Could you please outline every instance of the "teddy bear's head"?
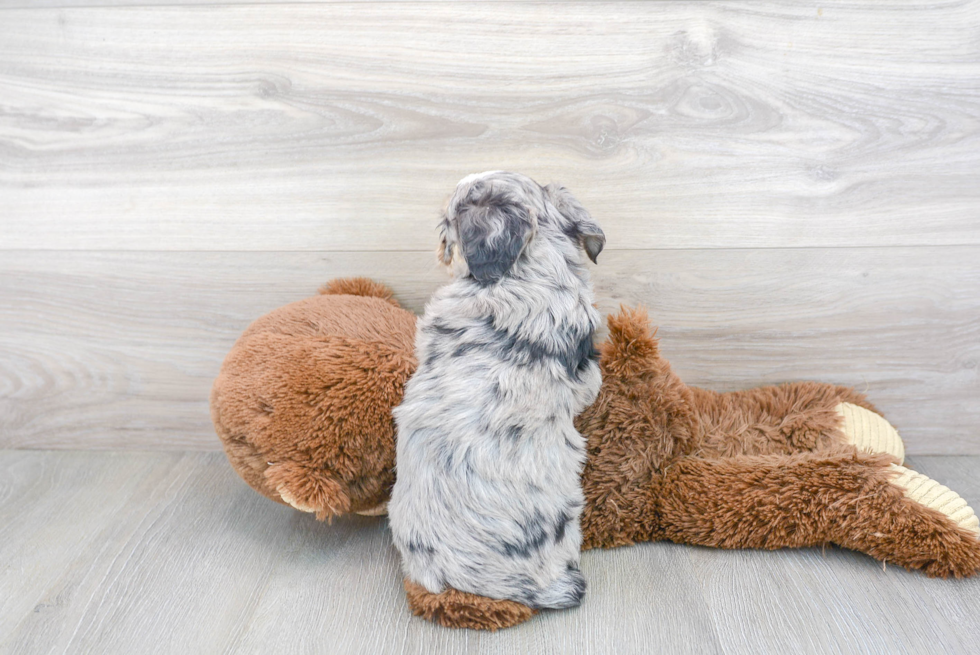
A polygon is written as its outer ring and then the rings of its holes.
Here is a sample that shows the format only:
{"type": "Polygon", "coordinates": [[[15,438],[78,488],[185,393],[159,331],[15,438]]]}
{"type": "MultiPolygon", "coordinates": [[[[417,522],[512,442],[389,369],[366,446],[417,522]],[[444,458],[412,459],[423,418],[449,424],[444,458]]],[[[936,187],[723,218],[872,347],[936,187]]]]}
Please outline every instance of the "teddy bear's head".
{"type": "Polygon", "coordinates": [[[414,352],[415,315],[399,307],[387,287],[365,280],[337,280],[321,290],[321,294],[277,309],[251,324],[228,354],[211,391],[212,419],[233,468],[255,489],[267,497],[324,518],[351,512],[368,513],[382,511],[394,481],[395,427],[390,410],[401,402],[404,385],[416,367],[414,352]]]}

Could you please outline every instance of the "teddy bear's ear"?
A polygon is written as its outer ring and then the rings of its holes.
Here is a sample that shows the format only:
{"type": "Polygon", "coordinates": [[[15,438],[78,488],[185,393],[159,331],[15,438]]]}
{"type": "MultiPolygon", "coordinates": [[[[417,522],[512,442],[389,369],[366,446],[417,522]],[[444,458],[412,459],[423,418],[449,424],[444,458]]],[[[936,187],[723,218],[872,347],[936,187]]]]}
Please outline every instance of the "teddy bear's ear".
{"type": "Polygon", "coordinates": [[[542,188],[551,203],[566,220],[566,233],[579,242],[592,262],[597,264],[597,258],[603,249],[606,239],[602,230],[589,213],[569,191],[561,185],[552,183],[542,188]]]}

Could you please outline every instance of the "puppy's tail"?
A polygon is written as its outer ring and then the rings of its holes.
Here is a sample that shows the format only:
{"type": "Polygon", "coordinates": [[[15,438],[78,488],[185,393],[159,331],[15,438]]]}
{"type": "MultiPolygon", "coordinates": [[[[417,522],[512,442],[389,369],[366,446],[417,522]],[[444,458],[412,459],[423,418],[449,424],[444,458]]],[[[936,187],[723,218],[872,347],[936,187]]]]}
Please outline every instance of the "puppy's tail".
{"type": "Polygon", "coordinates": [[[329,281],[318,290],[321,295],[350,295],[380,298],[397,307],[401,306],[394,297],[394,293],[388,286],[365,277],[355,277],[353,278],[340,278],[329,281]]]}

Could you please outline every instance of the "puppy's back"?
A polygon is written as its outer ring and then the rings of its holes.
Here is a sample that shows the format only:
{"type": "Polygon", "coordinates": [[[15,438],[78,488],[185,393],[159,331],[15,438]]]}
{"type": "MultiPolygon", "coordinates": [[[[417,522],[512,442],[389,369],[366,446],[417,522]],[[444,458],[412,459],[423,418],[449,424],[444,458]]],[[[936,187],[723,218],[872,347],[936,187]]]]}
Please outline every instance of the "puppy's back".
{"type": "Polygon", "coordinates": [[[456,269],[459,278],[436,293],[419,323],[416,344],[419,368],[406,387],[405,401],[394,411],[398,427],[397,480],[389,508],[392,530],[409,578],[435,593],[449,587],[491,597],[515,600],[534,607],[567,607],[579,604],[586,585],[578,567],[581,538],[578,519],[583,505],[579,476],[585,455],[582,437],[574,430],[573,416],[594,399],[600,380],[591,340],[598,320],[587,281],[581,248],[559,224],[559,216],[544,216],[552,223],[530,222],[530,236],[525,236],[522,221],[533,213],[524,206],[502,210],[501,224],[446,232],[442,251],[465,259],[456,269]],[[490,265],[492,244],[498,244],[513,261],[505,265],[490,265]],[[480,277],[469,271],[471,264],[479,259],[480,277]],[[470,242],[485,237],[477,248],[470,242]],[[514,243],[522,244],[514,255],[514,243]]]}

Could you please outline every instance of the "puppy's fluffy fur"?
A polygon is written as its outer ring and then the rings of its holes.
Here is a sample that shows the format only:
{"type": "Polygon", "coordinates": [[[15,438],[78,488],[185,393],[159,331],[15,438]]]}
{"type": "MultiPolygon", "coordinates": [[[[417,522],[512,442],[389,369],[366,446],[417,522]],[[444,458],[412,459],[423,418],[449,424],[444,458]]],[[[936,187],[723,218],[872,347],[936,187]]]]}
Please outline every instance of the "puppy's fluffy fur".
{"type": "Polygon", "coordinates": [[[579,605],[586,583],[579,569],[581,538],[579,519],[584,504],[579,475],[585,459],[584,439],[574,427],[572,418],[595,400],[601,381],[592,337],[600,319],[593,301],[584,257],[595,260],[604,243],[604,234],[580,204],[561,186],[542,187],[525,176],[499,171],[464,177],[451,198],[442,225],[440,255],[456,279],[435,293],[418,325],[416,346],[419,368],[407,385],[403,403],[394,410],[397,427],[397,477],[389,507],[391,528],[408,578],[436,594],[448,587],[497,599],[513,600],[535,608],[561,608],[579,605]]]}

